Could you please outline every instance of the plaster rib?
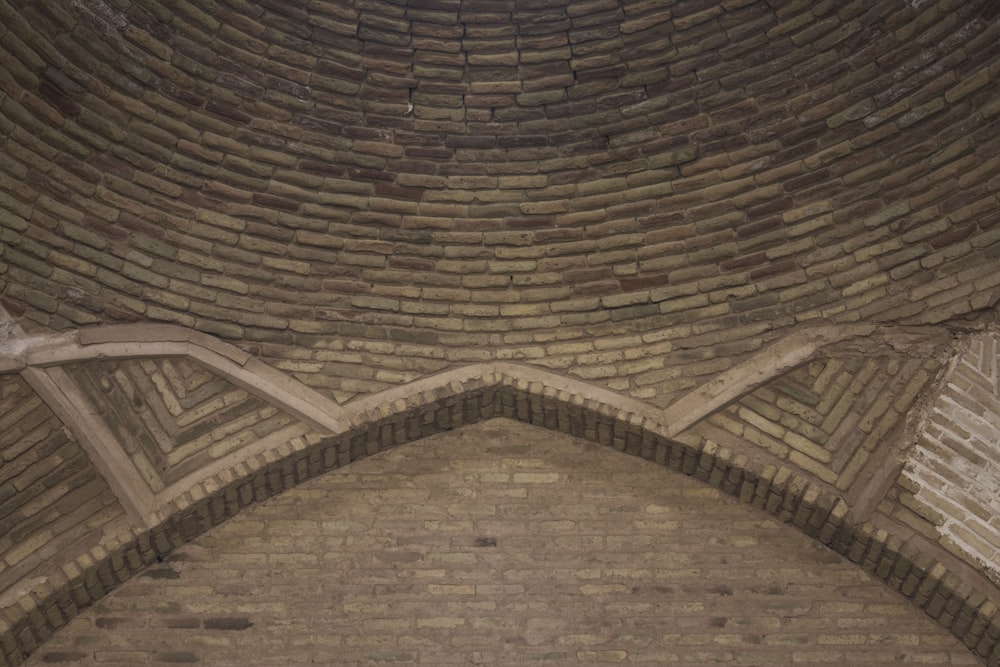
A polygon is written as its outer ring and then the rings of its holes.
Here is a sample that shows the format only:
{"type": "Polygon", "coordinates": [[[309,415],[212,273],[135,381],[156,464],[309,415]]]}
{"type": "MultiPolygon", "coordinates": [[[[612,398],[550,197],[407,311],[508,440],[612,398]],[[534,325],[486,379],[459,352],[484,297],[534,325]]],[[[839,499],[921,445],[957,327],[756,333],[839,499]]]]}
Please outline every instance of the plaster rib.
{"type": "Polygon", "coordinates": [[[92,463],[105,479],[134,524],[143,528],[151,527],[151,515],[156,504],[156,497],[129,458],[121,445],[100,416],[90,409],[90,404],[63,368],[34,368],[28,367],[21,372],[24,378],[59,418],[88,454],[92,463]]]}
{"type": "Polygon", "coordinates": [[[338,432],[342,427],[343,408],[305,385],[259,361],[235,347],[206,335],[169,325],[109,325],[56,336],[34,336],[21,339],[17,356],[20,360],[20,368],[49,367],[94,360],[116,360],[161,357],[182,357],[195,360],[221,377],[295,416],[321,432],[338,432]]]}
{"type": "MultiPolygon", "coordinates": [[[[914,331],[863,325],[812,327],[784,337],[744,362],[700,386],[665,409],[586,382],[540,368],[504,361],[493,361],[460,367],[361,398],[344,407],[243,351],[206,334],[171,325],[132,324],[103,326],[50,336],[23,336],[7,341],[0,351],[5,360],[0,372],[21,372],[83,442],[136,524],[148,527],[160,510],[194,486],[224,470],[234,470],[240,462],[279,447],[281,438],[269,437],[237,451],[182,479],[159,493],[152,492],[101,418],[78,407],[87,401],[59,366],[93,360],[115,360],[160,357],[181,357],[194,360],[221,377],[293,415],[322,435],[337,434],[344,430],[402,410],[413,397],[451,388],[458,394],[478,380],[484,386],[495,386],[504,378],[526,387],[533,384],[630,414],[633,420],[667,437],[675,437],[739,397],[816,356],[824,347],[878,333],[895,350],[927,345],[927,330],[914,331]]],[[[307,429],[293,428],[278,432],[298,438],[307,429]]]]}

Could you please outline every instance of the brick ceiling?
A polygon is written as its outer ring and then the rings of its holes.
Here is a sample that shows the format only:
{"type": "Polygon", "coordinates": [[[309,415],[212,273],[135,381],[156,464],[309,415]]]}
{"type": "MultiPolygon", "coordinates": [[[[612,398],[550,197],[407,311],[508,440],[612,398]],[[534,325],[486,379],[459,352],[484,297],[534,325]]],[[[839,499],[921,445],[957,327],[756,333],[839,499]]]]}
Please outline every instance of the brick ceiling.
{"type": "MultiPolygon", "coordinates": [[[[721,486],[819,537],[829,515],[898,555],[920,552],[925,573],[938,564],[970,588],[988,587],[981,600],[952,590],[989,625],[1000,599],[1000,528],[991,499],[1000,479],[989,452],[1000,407],[994,351],[1000,299],[1000,26],[997,3],[984,1],[418,0],[91,0],[39,3],[0,0],[0,425],[0,507],[0,604],[29,597],[41,608],[80,575],[117,549],[146,538],[127,570],[199,532],[178,525],[246,480],[241,506],[373,450],[494,415],[511,416],[617,446],[721,486]],[[926,415],[943,415],[975,393],[961,419],[981,451],[960,469],[971,490],[956,503],[951,479],[932,464],[949,438],[922,430],[926,415]],[[252,491],[251,483],[301,455],[308,470],[252,491]],[[782,489],[776,500],[747,486],[761,479],[782,489]],[[954,373],[963,358],[975,371],[970,380],[954,373]],[[39,581],[50,582],[52,594],[28,594],[39,581]],[[173,520],[160,547],[148,540],[173,520]]],[[[10,612],[5,637],[28,621],[10,612]]]]}

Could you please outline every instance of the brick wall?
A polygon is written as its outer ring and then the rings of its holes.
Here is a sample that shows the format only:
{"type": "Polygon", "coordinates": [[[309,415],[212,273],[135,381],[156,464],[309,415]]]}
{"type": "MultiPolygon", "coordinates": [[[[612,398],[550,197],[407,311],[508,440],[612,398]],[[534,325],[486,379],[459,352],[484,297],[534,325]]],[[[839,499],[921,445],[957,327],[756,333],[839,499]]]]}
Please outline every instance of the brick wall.
{"type": "MultiPolygon", "coordinates": [[[[52,438],[38,441],[20,424],[3,436],[2,509],[17,523],[18,544],[0,542],[12,604],[0,609],[4,659],[18,660],[74,614],[147,564],[240,510],[310,477],[384,448],[499,414],[587,437],[694,475],[799,527],[903,592],[982,656],[995,652],[997,589],[984,576],[997,545],[988,509],[993,475],[978,467],[971,493],[931,476],[931,460],[943,451],[929,430],[916,457],[906,457],[916,413],[931,402],[957,337],[988,329],[1000,303],[999,12],[988,0],[907,2],[612,1],[524,3],[435,0],[419,3],[130,0],[35,4],[0,0],[0,304],[34,340],[36,351],[102,324],[134,322],[177,324],[185,341],[202,332],[235,364],[260,370],[235,381],[175,350],[120,359],[76,357],[58,377],[76,393],[85,420],[68,419],[21,381],[56,361],[31,363],[0,330],[1,423],[41,419],[52,438]],[[137,512],[114,473],[81,455],[92,425],[124,456],[121,469],[164,496],[157,511],[137,512]],[[273,393],[252,391],[265,368],[322,395],[303,412],[291,414],[273,393]],[[68,457],[49,469],[46,442],[68,457]],[[101,524],[119,506],[132,517],[101,524]],[[451,373],[469,370],[473,380],[451,382],[451,373]]],[[[954,432],[971,402],[954,415],[934,414],[954,432]]]]}
{"type": "Polygon", "coordinates": [[[830,665],[977,664],[975,657],[950,634],[850,562],[773,519],[701,483],[613,450],[508,420],[493,420],[409,444],[314,479],[202,536],[117,590],[55,635],[27,665],[254,664],[545,664],[706,664],[830,665]]]}
{"type": "Polygon", "coordinates": [[[127,519],[114,493],[92,465],[79,445],[71,439],[58,419],[24,381],[16,376],[0,376],[0,530],[0,610],[16,604],[18,599],[46,580],[41,574],[50,563],[65,563],[100,542],[99,535],[128,529],[127,519]]]}

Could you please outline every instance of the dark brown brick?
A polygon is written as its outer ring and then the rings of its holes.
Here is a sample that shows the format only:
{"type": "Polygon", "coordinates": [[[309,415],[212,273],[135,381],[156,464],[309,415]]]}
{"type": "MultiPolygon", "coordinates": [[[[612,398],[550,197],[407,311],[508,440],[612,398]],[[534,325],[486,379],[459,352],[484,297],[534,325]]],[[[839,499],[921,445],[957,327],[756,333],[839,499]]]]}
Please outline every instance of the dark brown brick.
{"type": "Polygon", "coordinates": [[[203,620],[204,629],[211,630],[242,631],[254,626],[248,617],[210,617],[203,620]]]}

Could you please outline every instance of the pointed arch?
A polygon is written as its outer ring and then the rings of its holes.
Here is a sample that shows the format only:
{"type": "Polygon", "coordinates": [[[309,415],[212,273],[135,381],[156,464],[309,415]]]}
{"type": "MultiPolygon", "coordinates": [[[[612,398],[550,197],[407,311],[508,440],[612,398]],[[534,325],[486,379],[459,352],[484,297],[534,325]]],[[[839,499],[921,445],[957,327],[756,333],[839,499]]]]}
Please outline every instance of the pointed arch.
{"type": "MultiPolygon", "coordinates": [[[[305,387],[291,388],[295,381],[272,370],[264,371],[283,388],[285,401],[329,407],[337,421],[313,422],[328,428],[235,455],[176,483],[148,514],[146,525],[138,524],[32,582],[4,611],[0,626],[0,638],[6,655],[28,654],[78,612],[148,565],[248,507],[325,472],[392,447],[495,417],[506,417],[609,446],[705,482],[796,527],[879,578],[943,624],[980,656],[1000,655],[1000,618],[990,582],[955,560],[942,559],[932,545],[881,529],[856,517],[842,493],[792,466],[751,448],[738,450],[708,441],[695,445],[676,439],[682,427],[769,379],[811,358],[825,345],[836,344],[870,332],[845,328],[818,338],[807,333],[764,352],[775,357],[758,357],[729,373],[727,382],[714,382],[695,391],[682,410],[662,410],[603,388],[538,368],[497,361],[458,368],[340,406],[324,398],[318,404],[305,387]]],[[[174,330],[172,341],[138,341],[138,334],[151,335],[144,330],[109,327],[103,331],[22,346],[21,374],[62,366],[96,352],[101,357],[186,356],[214,365],[212,369],[238,379],[242,370],[256,371],[254,361],[226,345],[174,330]]],[[[244,378],[245,385],[265,386],[244,378]]]]}

